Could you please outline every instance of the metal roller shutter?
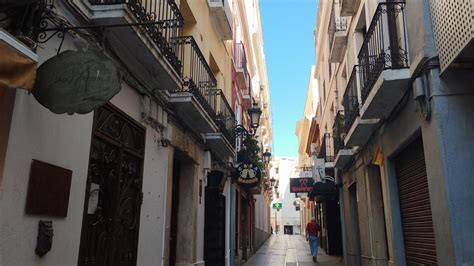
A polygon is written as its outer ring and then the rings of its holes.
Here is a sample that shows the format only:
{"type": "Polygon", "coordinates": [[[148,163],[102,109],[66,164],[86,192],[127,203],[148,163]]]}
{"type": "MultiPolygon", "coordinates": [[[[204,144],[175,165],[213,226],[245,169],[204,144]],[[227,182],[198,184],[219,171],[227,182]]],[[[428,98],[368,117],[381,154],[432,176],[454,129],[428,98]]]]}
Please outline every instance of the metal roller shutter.
{"type": "Polygon", "coordinates": [[[436,247],[434,235],[430,202],[425,161],[421,138],[410,145],[395,159],[397,176],[400,205],[406,256],[406,261],[408,265],[437,265],[437,260],[436,247]]]}

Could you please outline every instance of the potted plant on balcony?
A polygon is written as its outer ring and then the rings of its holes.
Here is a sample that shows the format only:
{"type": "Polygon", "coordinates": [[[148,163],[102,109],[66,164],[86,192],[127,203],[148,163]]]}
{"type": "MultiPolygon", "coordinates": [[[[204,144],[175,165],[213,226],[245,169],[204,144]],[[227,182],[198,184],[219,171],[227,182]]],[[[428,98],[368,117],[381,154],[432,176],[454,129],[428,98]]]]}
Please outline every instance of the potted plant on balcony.
{"type": "Polygon", "coordinates": [[[242,148],[237,154],[237,158],[238,162],[251,163],[258,166],[261,169],[265,168],[264,167],[262,160],[260,157],[260,153],[261,149],[260,148],[257,140],[251,137],[246,137],[243,142],[242,148]]]}

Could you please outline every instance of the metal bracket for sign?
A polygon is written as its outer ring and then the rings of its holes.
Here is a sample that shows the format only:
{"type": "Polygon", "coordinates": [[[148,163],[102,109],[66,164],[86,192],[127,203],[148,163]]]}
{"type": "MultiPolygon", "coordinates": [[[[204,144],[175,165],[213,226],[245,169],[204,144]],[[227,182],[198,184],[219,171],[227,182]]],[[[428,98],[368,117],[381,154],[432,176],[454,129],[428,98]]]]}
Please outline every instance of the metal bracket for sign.
{"type": "Polygon", "coordinates": [[[324,175],[323,179],[322,177],[323,183],[327,180],[331,181],[335,183],[335,178],[331,176],[326,175],[325,177],[324,175]]]}
{"type": "Polygon", "coordinates": [[[36,43],[45,43],[52,39],[55,36],[61,39],[58,49],[57,55],[59,54],[63,45],[66,33],[73,31],[87,29],[98,29],[102,31],[106,28],[127,27],[145,26],[150,25],[155,25],[162,24],[162,21],[153,21],[130,23],[106,24],[98,24],[90,25],[74,26],[70,25],[68,21],[64,18],[52,11],[55,7],[50,1],[46,0],[41,2],[40,7],[37,14],[39,14],[39,26],[33,27],[37,35],[36,43]]]}

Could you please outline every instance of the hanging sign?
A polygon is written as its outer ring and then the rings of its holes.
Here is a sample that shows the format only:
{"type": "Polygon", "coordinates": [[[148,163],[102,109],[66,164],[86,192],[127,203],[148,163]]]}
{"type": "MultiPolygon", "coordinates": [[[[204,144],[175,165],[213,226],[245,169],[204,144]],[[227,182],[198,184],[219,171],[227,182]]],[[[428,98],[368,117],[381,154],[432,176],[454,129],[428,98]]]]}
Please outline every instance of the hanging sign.
{"type": "Polygon", "coordinates": [[[239,185],[247,188],[251,188],[256,186],[260,184],[261,176],[262,175],[261,170],[257,165],[250,163],[241,163],[236,169],[236,181],[239,185]]]}
{"type": "Polygon", "coordinates": [[[313,172],[313,176],[314,182],[322,182],[326,174],[325,173],[325,161],[324,159],[316,158],[314,159],[313,172]]]}
{"type": "Polygon", "coordinates": [[[313,179],[308,177],[309,178],[304,177],[306,178],[290,178],[290,193],[306,193],[310,192],[313,186],[313,179]]]}
{"type": "Polygon", "coordinates": [[[313,176],[312,169],[308,170],[305,170],[300,172],[299,177],[307,177],[311,178],[313,176]]]}
{"type": "Polygon", "coordinates": [[[35,86],[32,92],[37,101],[54,113],[59,114],[65,113],[72,114],[76,113],[82,114],[88,113],[108,102],[112,97],[120,91],[121,85],[121,75],[119,70],[113,61],[103,54],[101,51],[91,49],[87,51],[66,51],[49,59],[39,67],[37,76],[35,86]]]}
{"type": "Polygon", "coordinates": [[[282,209],[282,203],[273,203],[272,206],[273,209],[278,209],[276,210],[282,209]]]}

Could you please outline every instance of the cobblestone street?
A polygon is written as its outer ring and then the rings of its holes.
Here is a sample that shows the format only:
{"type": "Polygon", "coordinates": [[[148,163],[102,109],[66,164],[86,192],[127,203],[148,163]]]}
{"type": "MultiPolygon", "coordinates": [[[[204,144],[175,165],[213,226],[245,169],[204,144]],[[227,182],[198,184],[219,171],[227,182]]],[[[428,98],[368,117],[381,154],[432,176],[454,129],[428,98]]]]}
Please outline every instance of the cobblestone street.
{"type": "Polygon", "coordinates": [[[307,265],[335,266],[342,265],[342,257],[327,256],[322,249],[319,249],[318,256],[318,262],[316,263],[312,262],[312,258],[310,254],[309,247],[303,236],[297,235],[272,235],[267,241],[250,259],[244,266],[262,266],[266,265],[277,266],[283,265],[292,266],[309,266],[307,265]]]}

